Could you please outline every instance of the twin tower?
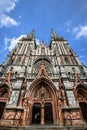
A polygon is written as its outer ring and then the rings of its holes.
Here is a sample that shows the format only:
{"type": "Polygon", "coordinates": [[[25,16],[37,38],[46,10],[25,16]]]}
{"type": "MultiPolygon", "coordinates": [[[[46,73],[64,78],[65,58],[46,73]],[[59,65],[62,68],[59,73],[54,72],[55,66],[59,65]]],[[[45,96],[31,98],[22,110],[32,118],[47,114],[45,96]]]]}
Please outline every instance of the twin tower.
{"type": "Polygon", "coordinates": [[[47,47],[43,40],[40,44],[37,44],[34,34],[34,30],[28,35],[20,39],[16,46],[10,53],[7,57],[5,61],[1,66],[0,64],[0,125],[3,126],[24,126],[34,124],[41,124],[39,125],[51,124],[61,126],[83,125],[83,124],[87,123],[87,69],[81,62],[76,54],[71,48],[70,46],[65,39],[59,36],[52,30],[50,43],[47,47]]]}

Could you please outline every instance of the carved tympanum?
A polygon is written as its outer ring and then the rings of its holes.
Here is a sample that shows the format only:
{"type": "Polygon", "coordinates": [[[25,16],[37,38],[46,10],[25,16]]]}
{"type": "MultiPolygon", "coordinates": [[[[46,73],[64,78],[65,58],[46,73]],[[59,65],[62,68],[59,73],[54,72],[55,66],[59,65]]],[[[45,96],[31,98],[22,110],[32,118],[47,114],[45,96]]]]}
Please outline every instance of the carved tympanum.
{"type": "Polygon", "coordinates": [[[43,99],[41,98],[46,99],[51,99],[51,96],[49,92],[46,87],[42,86],[40,87],[38,87],[34,95],[34,99],[43,99]]]}

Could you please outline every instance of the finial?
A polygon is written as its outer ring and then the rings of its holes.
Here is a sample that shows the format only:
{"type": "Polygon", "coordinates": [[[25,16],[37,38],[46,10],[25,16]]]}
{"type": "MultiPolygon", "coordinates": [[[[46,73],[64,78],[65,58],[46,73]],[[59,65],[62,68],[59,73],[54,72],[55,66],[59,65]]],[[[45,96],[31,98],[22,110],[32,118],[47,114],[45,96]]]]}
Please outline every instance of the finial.
{"type": "Polygon", "coordinates": [[[60,36],[58,35],[57,34],[54,30],[55,29],[51,28],[51,38],[57,40],[61,40],[65,39],[60,36]]]}
{"type": "Polygon", "coordinates": [[[51,28],[51,38],[53,38],[57,37],[57,35],[54,30],[55,29],[51,28]]]}
{"type": "Polygon", "coordinates": [[[35,30],[33,29],[31,33],[31,35],[34,39],[35,37],[34,33],[35,35],[35,30]]]}
{"type": "Polygon", "coordinates": [[[30,38],[35,38],[35,33],[34,29],[33,29],[30,34],[27,35],[29,39],[30,38]]]}

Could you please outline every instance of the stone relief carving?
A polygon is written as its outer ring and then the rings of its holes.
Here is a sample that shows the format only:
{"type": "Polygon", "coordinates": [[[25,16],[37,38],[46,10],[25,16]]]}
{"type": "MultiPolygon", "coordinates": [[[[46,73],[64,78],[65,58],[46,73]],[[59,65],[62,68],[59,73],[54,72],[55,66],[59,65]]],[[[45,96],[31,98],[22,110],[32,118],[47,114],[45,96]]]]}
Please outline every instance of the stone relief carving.
{"type": "MultiPolygon", "coordinates": [[[[40,61],[36,62],[33,67],[33,71],[34,73],[38,73],[40,68],[41,63],[41,59],[40,61]]],[[[52,71],[52,67],[50,63],[48,61],[44,60],[46,68],[48,73],[51,73],[52,71]]]]}
{"type": "Polygon", "coordinates": [[[25,93],[27,85],[27,83],[26,78],[25,78],[22,85],[20,96],[19,106],[22,106],[24,97],[25,97],[25,93]]]}
{"type": "Polygon", "coordinates": [[[42,98],[47,99],[51,99],[51,96],[46,87],[41,86],[40,88],[39,86],[34,95],[35,100],[36,99],[41,99],[42,98]]]}

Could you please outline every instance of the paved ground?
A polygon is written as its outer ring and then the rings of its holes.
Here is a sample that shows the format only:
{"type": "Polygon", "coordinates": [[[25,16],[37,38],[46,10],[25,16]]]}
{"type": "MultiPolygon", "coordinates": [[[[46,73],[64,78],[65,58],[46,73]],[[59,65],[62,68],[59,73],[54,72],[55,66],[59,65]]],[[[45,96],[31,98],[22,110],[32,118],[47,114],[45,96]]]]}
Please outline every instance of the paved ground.
{"type": "Polygon", "coordinates": [[[87,130],[87,125],[83,126],[75,127],[73,126],[69,127],[65,126],[67,127],[61,126],[43,126],[37,125],[33,125],[31,126],[27,126],[23,127],[17,126],[19,127],[0,127],[0,130],[87,130]]]}

